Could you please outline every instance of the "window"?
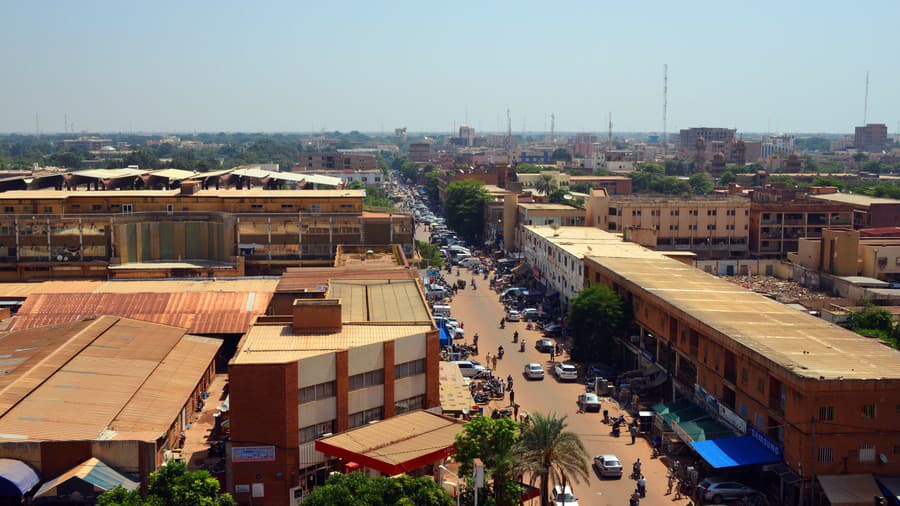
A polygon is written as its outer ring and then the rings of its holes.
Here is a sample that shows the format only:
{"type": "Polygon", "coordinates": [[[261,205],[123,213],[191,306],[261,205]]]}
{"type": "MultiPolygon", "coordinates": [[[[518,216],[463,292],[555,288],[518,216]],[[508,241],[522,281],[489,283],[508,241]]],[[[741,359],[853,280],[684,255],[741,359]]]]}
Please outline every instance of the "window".
{"type": "Polygon", "coordinates": [[[379,420],[383,418],[383,407],[384,406],[370,409],[355,413],[349,415],[349,428],[357,427],[366,424],[370,422],[379,420]]]}
{"type": "Polygon", "coordinates": [[[866,404],[862,406],[862,414],[863,418],[874,419],[876,415],[876,408],[874,404],[866,404]]]}
{"type": "Polygon", "coordinates": [[[130,215],[133,214],[133,204],[124,204],[121,206],[122,214],[130,215]]]}
{"type": "Polygon", "coordinates": [[[608,208],[608,214],[611,216],[616,216],[617,214],[617,209],[613,207],[609,207],[611,208],[608,208]]]}
{"type": "Polygon", "coordinates": [[[335,420],[316,424],[299,429],[299,441],[301,444],[313,441],[319,438],[325,434],[334,433],[336,424],[335,420]]]}
{"type": "Polygon", "coordinates": [[[755,413],[754,420],[754,425],[758,428],[762,430],[766,427],[765,421],[765,417],[760,413],[755,413]]]}
{"type": "Polygon", "coordinates": [[[865,444],[861,446],[859,453],[859,459],[861,463],[868,462],[875,462],[875,445],[871,444],[865,444]]]}
{"type": "Polygon", "coordinates": [[[314,385],[302,388],[299,390],[299,403],[302,404],[315,401],[333,397],[335,396],[336,388],[335,380],[314,385]]]}
{"type": "Polygon", "coordinates": [[[349,378],[349,390],[351,391],[369,387],[383,384],[384,380],[383,373],[383,369],[380,369],[355,375],[349,378]]]}
{"type": "Polygon", "coordinates": [[[263,209],[263,206],[260,204],[251,204],[251,209],[263,209]]]}
{"type": "Polygon", "coordinates": [[[707,213],[708,216],[716,216],[717,214],[717,210],[708,210],[707,213]]]}
{"type": "Polygon", "coordinates": [[[819,421],[833,421],[835,416],[835,406],[824,406],[819,408],[819,421]]]}
{"type": "Polygon", "coordinates": [[[310,212],[315,213],[319,213],[321,212],[321,208],[320,204],[311,204],[310,207],[310,212]]]}
{"type": "Polygon", "coordinates": [[[44,206],[43,209],[43,213],[46,214],[52,214],[53,212],[53,208],[50,206],[44,206]]]}
{"type": "Polygon", "coordinates": [[[395,414],[397,415],[424,408],[425,395],[420,395],[395,402],[395,414]]]}
{"type": "Polygon", "coordinates": [[[103,209],[103,205],[99,204],[95,204],[93,205],[92,206],[92,211],[102,211],[103,209]]]}
{"type": "Polygon", "coordinates": [[[425,373],[425,360],[424,358],[395,365],[395,379],[398,379],[425,373]]]}
{"type": "Polygon", "coordinates": [[[294,207],[293,204],[281,204],[281,208],[284,209],[291,209],[294,207]]]}
{"type": "Polygon", "coordinates": [[[747,418],[749,414],[749,412],[748,408],[746,404],[742,402],[740,402],[738,406],[739,415],[743,418],[747,418]]]}
{"type": "Polygon", "coordinates": [[[747,368],[742,368],[741,373],[741,383],[743,384],[747,384],[748,380],[748,376],[749,376],[747,368]]]}
{"type": "Polygon", "coordinates": [[[4,213],[7,214],[12,214],[16,211],[15,210],[13,206],[5,206],[4,209],[4,213]]]}
{"type": "Polygon", "coordinates": [[[757,383],[756,385],[757,391],[761,393],[765,393],[765,383],[764,378],[759,378],[757,379],[757,383]]]}
{"type": "Polygon", "coordinates": [[[829,463],[833,462],[833,448],[827,447],[820,447],[818,450],[818,462],[823,463],[829,463]]]}

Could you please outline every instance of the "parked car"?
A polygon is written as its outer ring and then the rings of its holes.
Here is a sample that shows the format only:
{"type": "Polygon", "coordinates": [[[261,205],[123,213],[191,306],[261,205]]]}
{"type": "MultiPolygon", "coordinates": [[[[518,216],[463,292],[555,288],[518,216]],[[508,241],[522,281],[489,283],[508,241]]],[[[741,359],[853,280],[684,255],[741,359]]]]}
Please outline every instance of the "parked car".
{"type": "Polygon", "coordinates": [[[559,323],[551,323],[543,328],[543,335],[550,337],[556,337],[562,335],[563,326],[559,323]]]}
{"type": "Polygon", "coordinates": [[[485,367],[472,360],[463,360],[459,361],[453,361],[452,363],[458,366],[461,372],[464,377],[471,377],[485,371],[485,367]]]}
{"type": "Polygon", "coordinates": [[[538,320],[540,313],[536,308],[527,308],[522,311],[522,317],[526,320],[530,321],[531,320],[538,320]]]}
{"type": "Polygon", "coordinates": [[[552,340],[548,339],[538,339],[535,344],[535,349],[540,352],[544,353],[548,353],[555,348],[555,344],[552,340]]]}
{"type": "Polygon", "coordinates": [[[509,321],[521,321],[521,313],[518,311],[514,310],[510,310],[507,314],[506,316],[506,320],[509,321]]]}
{"type": "Polygon", "coordinates": [[[553,489],[551,499],[554,506],[578,506],[577,498],[573,494],[571,489],[567,484],[564,489],[561,485],[556,485],[553,489]]]}
{"type": "Polygon", "coordinates": [[[543,380],[545,373],[543,367],[537,363],[529,363],[524,366],[523,375],[528,379],[532,379],[543,380]]]}
{"type": "Polygon", "coordinates": [[[578,400],[579,409],[584,412],[599,412],[601,408],[601,403],[599,397],[593,393],[587,392],[579,395],[578,400]]]}
{"type": "Polygon", "coordinates": [[[572,381],[577,380],[578,374],[577,369],[574,365],[560,362],[557,362],[554,366],[554,373],[558,380],[563,381],[572,381]]]}
{"type": "Polygon", "coordinates": [[[737,482],[732,481],[718,480],[712,478],[708,478],[701,481],[698,487],[700,494],[704,502],[711,502],[715,504],[720,504],[725,501],[733,501],[761,494],[757,490],[737,482]]]}
{"type": "Polygon", "coordinates": [[[621,478],[623,475],[623,470],[621,462],[618,457],[612,454],[596,455],[593,460],[593,466],[598,474],[602,477],[621,478]]]}

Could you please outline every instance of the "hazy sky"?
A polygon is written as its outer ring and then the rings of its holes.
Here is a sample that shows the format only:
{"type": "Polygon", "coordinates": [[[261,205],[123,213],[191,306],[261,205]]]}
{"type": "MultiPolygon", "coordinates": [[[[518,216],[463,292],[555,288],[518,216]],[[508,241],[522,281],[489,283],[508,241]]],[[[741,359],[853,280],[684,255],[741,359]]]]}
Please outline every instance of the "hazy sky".
{"type": "Polygon", "coordinates": [[[900,120],[900,44],[897,35],[900,0],[843,2],[795,0],[739,2],[717,1],[430,1],[242,1],[115,2],[30,0],[3,2],[0,42],[0,132],[34,132],[37,112],[42,133],[64,131],[64,114],[78,131],[307,131],[313,129],[379,131],[406,125],[411,131],[447,131],[465,121],[480,130],[506,130],[505,110],[510,108],[513,132],[549,130],[549,114],[556,113],[556,131],[605,131],[610,111],[616,131],[662,131],[663,64],[669,66],[668,131],[699,125],[736,128],[740,131],[847,132],[862,122],[866,70],[871,72],[868,121],[886,123],[893,134],[900,120]]]}

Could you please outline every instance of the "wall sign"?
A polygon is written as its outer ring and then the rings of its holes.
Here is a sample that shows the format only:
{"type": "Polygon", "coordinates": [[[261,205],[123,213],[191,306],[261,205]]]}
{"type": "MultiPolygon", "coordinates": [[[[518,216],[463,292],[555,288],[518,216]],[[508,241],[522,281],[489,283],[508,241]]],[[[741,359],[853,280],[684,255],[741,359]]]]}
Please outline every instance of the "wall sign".
{"type": "Polygon", "coordinates": [[[250,447],[232,447],[232,461],[236,463],[239,462],[260,462],[275,461],[275,446],[254,446],[250,447]]]}

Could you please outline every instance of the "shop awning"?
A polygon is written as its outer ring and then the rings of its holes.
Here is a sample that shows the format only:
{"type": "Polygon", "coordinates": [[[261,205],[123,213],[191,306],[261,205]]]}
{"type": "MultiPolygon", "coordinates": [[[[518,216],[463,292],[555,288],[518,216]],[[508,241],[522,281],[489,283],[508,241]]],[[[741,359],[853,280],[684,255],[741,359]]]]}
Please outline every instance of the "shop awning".
{"type": "Polygon", "coordinates": [[[818,480],[831,506],[870,506],[873,502],[873,497],[882,495],[879,488],[871,474],[854,474],[850,475],[818,475],[818,480]]]}
{"type": "Polygon", "coordinates": [[[780,460],[778,456],[771,452],[751,436],[741,436],[718,439],[692,442],[691,446],[710,466],[716,469],[777,462],[780,460]]]}
{"type": "Polygon", "coordinates": [[[714,440],[735,437],[735,431],[719,422],[714,418],[710,416],[705,416],[700,418],[694,419],[680,423],[680,427],[688,436],[692,442],[696,442],[714,440]]]}
{"type": "Polygon", "coordinates": [[[882,495],[888,499],[888,504],[893,506],[900,504],[900,477],[877,477],[876,480],[878,483],[882,492],[882,495]]]}
{"type": "Polygon", "coordinates": [[[59,495],[58,488],[71,480],[79,480],[90,484],[95,492],[102,493],[122,485],[127,490],[137,490],[140,484],[119,473],[97,458],[92,458],[44,484],[35,494],[35,498],[41,497],[54,498],[59,495]]]}
{"type": "Polygon", "coordinates": [[[19,460],[2,458],[0,461],[0,497],[16,497],[25,494],[40,482],[38,475],[30,466],[19,460]]]}

